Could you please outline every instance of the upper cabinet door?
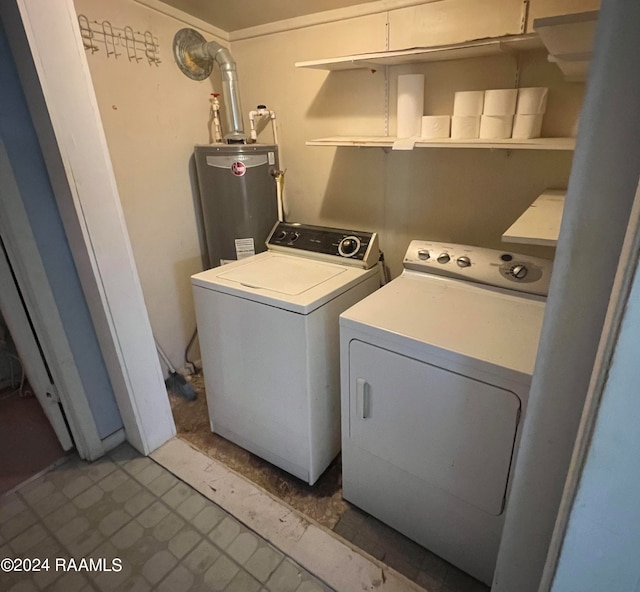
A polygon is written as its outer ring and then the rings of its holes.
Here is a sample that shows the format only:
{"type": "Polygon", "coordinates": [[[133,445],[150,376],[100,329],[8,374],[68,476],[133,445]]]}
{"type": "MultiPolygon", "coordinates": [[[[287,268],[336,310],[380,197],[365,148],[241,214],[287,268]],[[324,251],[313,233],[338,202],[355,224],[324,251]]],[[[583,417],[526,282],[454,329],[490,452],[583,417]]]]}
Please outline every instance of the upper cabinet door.
{"type": "Polygon", "coordinates": [[[471,40],[521,34],[523,32],[526,15],[526,4],[520,0],[485,0],[481,2],[474,0],[445,0],[389,11],[389,49],[394,50],[415,47],[421,47],[463,42],[471,40]]]}

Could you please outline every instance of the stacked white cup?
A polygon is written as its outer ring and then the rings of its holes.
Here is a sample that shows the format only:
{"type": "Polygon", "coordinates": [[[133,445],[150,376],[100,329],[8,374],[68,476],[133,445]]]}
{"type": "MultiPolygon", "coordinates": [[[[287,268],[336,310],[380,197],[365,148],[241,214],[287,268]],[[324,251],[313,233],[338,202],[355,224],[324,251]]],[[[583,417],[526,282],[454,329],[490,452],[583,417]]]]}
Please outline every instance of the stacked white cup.
{"type": "Polygon", "coordinates": [[[454,102],[453,115],[451,121],[451,138],[458,139],[470,139],[479,137],[480,127],[480,121],[483,109],[485,91],[461,91],[454,94],[454,102]]]}
{"type": "Polygon", "coordinates": [[[548,93],[548,88],[544,87],[519,88],[516,111],[513,124],[512,137],[520,139],[536,138],[540,137],[543,118],[546,109],[548,93]]]}
{"type": "Polygon", "coordinates": [[[451,117],[448,115],[443,116],[430,115],[422,117],[421,138],[427,140],[449,138],[450,132],[451,117]]]}
{"type": "Polygon", "coordinates": [[[512,129],[518,94],[518,89],[494,89],[485,91],[485,96],[483,112],[480,124],[480,138],[489,139],[501,139],[510,138],[512,134],[512,129]]]}

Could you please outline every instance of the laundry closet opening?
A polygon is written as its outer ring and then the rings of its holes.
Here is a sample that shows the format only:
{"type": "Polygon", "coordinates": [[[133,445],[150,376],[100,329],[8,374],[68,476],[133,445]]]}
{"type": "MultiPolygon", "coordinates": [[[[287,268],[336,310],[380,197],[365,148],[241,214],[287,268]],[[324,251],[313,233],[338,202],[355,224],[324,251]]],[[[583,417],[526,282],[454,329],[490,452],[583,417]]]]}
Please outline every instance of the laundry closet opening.
{"type": "MultiPolygon", "coordinates": [[[[286,172],[284,199],[275,212],[288,222],[376,231],[392,277],[400,276],[404,256],[411,240],[470,245],[552,259],[555,253],[549,243],[503,245],[503,234],[543,192],[567,188],[577,121],[585,86],[581,82],[569,84],[540,44],[533,44],[533,18],[547,15],[540,5],[527,16],[520,1],[498,2],[500,10],[470,14],[468,4],[454,0],[391,8],[375,13],[296,27],[283,26],[234,35],[153,2],[75,0],[83,40],[153,333],[178,373],[209,354],[200,339],[185,361],[184,352],[197,323],[191,278],[226,260],[260,254],[265,239],[232,233],[231,224],[217,229],[218,235],[237,240],[231,252],[209,248],[196,166],[201,158],[213,183],[248,177],[256,170],[246,158],[231,157],[253,143],[228,144],[218,127],[237,123],[224,92],[225,78],[217,62],[210,71],[203,64],[217,46],[199,48],[197,57],[178,68],[172,43],[177,33],[193,26],[198,32],[181,34],[186,47],[201,38],[227,48],[236,60],[244,114],[251,110],[257,121],[256,144],[279,148],[266,165],[286,172]],[[514,101],[518,88],[543,89],[546,113],[524,112],[541,125],[541,137],[517,141],[501,132],[486,139],[420,138],[406,150],[394,150],[400,76],[424,77],[424,108],[419,115],[447,118],[454,113],[455,93],[505,90],[514,101]],[[473,54],[463,47],[465,59],[428,59],[387,64],[356,63],[358,54],[462,43],[480,39],[496,45],[501,51],[473,54]],[[448,30],[430,31],[432,10],[444,9],[448,30]],[[505,50],[500,38],[516,36],[525,44],[505,50]],[[278,138],[274,134],[272,109],[277,112],[278,138]],[[193,81],[184,71],[203,76],[193,81]]],[[[445,573],[459,573],[434,555],[347,503],[342,496],[341,459],[338,455],[313,486],[212,432],[203,376],[196,373],[188,383],[198,393],[195,401],[169,394],[178,436],[342,537],[421,584],[436,583],[452,587],[445,573]]],[[[243,352],[234,350],[238,367],[244,363],[243,352]]],[[[482,106],[473,120],[482,121],[482,106]]]]}

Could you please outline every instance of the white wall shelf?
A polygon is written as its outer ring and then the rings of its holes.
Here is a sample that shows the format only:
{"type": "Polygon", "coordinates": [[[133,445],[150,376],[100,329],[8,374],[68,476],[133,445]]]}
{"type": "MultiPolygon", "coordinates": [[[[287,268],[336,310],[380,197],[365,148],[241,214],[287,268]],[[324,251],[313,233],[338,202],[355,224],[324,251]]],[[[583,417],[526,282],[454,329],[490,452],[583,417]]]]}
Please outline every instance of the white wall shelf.
{"type": "Polygon", "coordinates": [[[599,11],[590,11],[579,13],[542,18],[534,20],[534,28],[549,53],[549,61],[557,64],[563,73],[567,81],[586,81],[589,64],[591,57],[594,37],[599,11]]]}
{"type": "Polygon", "coordinates": [[[361,54],[295,63],[295,67],[328,70],[370,69],[375,70],[383,66],[390,66],[435,61],[443,61],[486,56],[536,49],[544,47],[536,33],[489,39],[477,40],[454,44],[361,54]]]}
{"type": "Polygon", "coordinates": [[[556,246],[563,212],[566,190],[546,190],[529,207],[505,232],[501,239],[505,242],[546,246],[556,246]]]}
{"type": "MultiPolygon", "coordinates": [[[[461,140],[448,138],[439,140],[426,140],[416,139],[414,148],[471,148],[494,149],[508,149],[572,151],[575,147],[575,138],[549,138],[492,140],[478,139],[461,140]]],[[[371,147],[379,147],[392,149],[398,138],[384,136],[372,137],[348,137],[338,136],[307,141],[306,146],[371,147]]]]}

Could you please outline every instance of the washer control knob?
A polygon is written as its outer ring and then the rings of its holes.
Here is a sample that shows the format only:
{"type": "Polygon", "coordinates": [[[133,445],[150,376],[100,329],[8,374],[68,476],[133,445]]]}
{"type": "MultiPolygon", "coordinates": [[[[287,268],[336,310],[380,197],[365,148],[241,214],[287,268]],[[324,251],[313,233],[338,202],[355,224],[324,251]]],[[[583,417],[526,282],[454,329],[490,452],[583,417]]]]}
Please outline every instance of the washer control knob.
{"type": "Polygon", "coordinates": [[[277,240],[284,240],[287,236],[287,232],[283,230],[279,232],[276,237],[277,240]]]}
{"type": "Polygon", "coordinates": [[[511,275],[518,280],[523,279],[527,276],[528,270],[526,266],[521,264],[517,264],[512,267],[510,271],[511,275]]]}
{"type": "Polygon", "coordinates": [[[289,237],[289,242],[292,243],[293,243],[299,239],[300,235],[298,232],[292,232],[289,237]]]}
{"type": "Polygon", "coordinates": [[[471,265],[471,261],[469,257],[467,256],[461,256],[457,258],[456,262],[459,267],[464,268],[468,267],[471,265]]]}
{"type": "Polygon", "coordinates": [[[437,258],[437,262],[441,264],[445,264],[449,262],[451,258],[449,254],[445,252],[442,252],[437,258]]]}
{"type": "Polygon", "coordinates": [[[361,245],[360,238],[353,236],[349,236],[344,238],[339,242],[338,249],[339,254],[344,257],[350,257],[354,255],[359,249],[361,245]]]}
{"type": "Polygon", "coordinates": [[[419,249],[417,253],[419,259],[422,260],[427,260],[430,258],[430,254],[428,250],[423,249],[419,249]]]}

